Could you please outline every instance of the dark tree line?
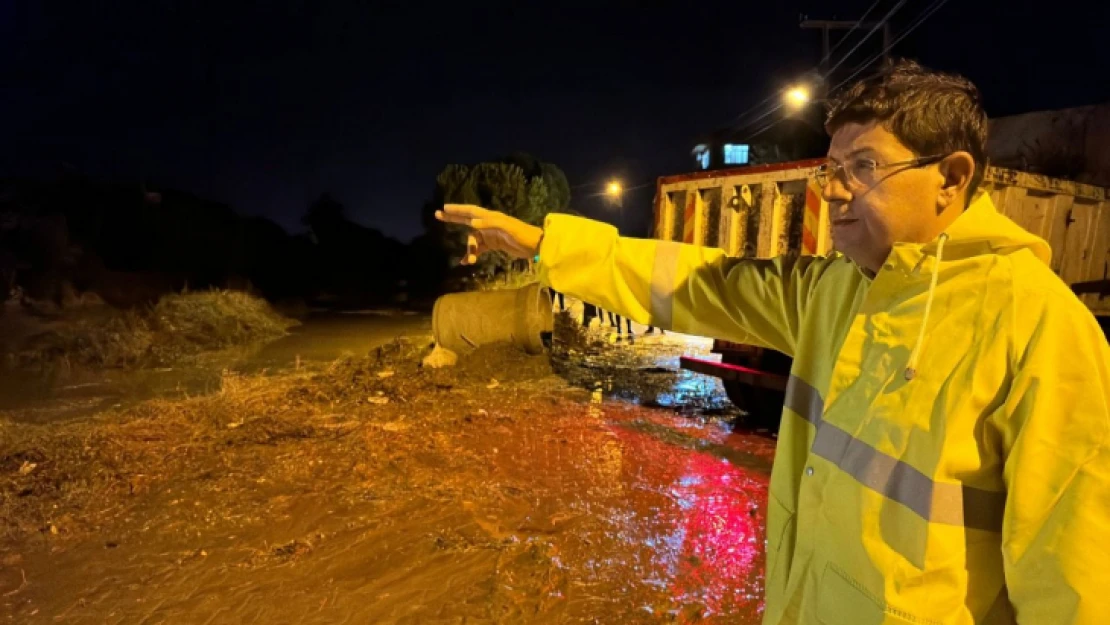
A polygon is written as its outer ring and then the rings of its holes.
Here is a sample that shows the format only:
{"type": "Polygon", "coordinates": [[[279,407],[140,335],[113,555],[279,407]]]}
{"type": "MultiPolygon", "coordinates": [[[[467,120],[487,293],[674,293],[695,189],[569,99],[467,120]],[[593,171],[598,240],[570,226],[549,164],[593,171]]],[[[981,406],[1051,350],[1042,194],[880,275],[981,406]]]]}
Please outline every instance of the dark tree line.
{"type": "Polygon", "coordinates": [[[427,233],[406,244],[352,220],[340,200],[325,192],[307,208],[302,220],[308,232],[291,235],[268,218],[239,216],[228,205],[173,190],[150,191],[138,185],[107,184],[76,175],[52,180],[0,180],[0,301],[15,295],[62,304],[76,293],[95,292],[110,304],[125,307],[152,301],[164,293],[190,288],[248,288],[272,300],[298,298],[327,305],[375,305],[413,299],[428,300],[443,290],[466,240],[460,231],[435,222],[433,212],[445,202],[478,203],[538,224],[548,212],[564,210],[569,202],[569,186],[559,168],[519,153],[498,161],[446,167],[437,178],[432,200],[425,204],[422,217],[427,233]]]}

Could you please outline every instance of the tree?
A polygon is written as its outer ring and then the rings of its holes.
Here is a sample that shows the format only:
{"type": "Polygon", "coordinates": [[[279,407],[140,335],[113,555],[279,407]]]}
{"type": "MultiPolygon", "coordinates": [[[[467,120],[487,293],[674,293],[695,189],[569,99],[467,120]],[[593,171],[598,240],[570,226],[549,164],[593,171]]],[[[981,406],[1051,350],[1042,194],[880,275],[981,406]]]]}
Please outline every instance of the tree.
{"type": "Polygon", "coordinates": [[[565,175],[560,168],[551,163],[542,162],[530,154],[523,152],[516,152],[499,161],[506,164],[515,165],[521,169],[528,180],[542,179],[546,189],[546,198],[543,202],[544,214],[551,212],[566,212],[570,202],[570,191],[569,184],[565,175]]]}
{"type": "MultiPolygon", "coordinates": [[[[437,176],[434,198],[424,206],[424,222],[426,230],[438,240],[449,257],[460,258],[465,254],[466,228],[438,223],[432,215],[446,203],[475,204],[507,214],[532,224],[540,224],[548,213],[557,209],[565,209],[569,201],[569,187],[563,174],[559,168],[548,163],[543,163],[524,153],[516,153],[500,161],[479,163],[471,166],[455,164],[449,165],[437,176]]],[[[491,254],[479,264],[477,270],[491,272],[508,265],[508,258],[491,254]]]]}
{"type": "Polygon", "coordinates": [[[315,245],[318,276],[315,283],[334,294],[353,301],[389,297],[405,274],[403,263],[406,249],[403,244],[376,229],[367,227],[353,221],[348,217],[344,206],[326,192],[312,203],[301,221],[310,227],[315,245]]]}
{"type": "Polygon", "coordinates": [[[548,196],[548,212],[568,212],[571,196],[569,183],[563,171],[555,165],[550,163],[542,163],[542,176],[547,188],[548,196]]]}
{"type": "Polygon", "coordinates": [[[521,219],[527,220],[535,212],[537,207],[529,206],[528,181],[519,166],[496,163],[481,163],[467,170],[468,182],[477,194],[480,204],[487,208],[499,211],[521,219]]]}
{"type": "MultiPolygon", "coordinates": [[[[426,242],[423,253],[427,253],[428,245],[437,245],[440,251],[436,256],[448,265],[451,259],[456,261],[466,254],[467,228],[440,222],[433,215],[447,203],[474,204],[502,212],[532,224],[540,225],[548,213],[554,211],[565,212],[570,202],[570,189],[565,175],[556,165],[543,162],[526,153],[518,152],[496,161],[488,161],[471,165],[449,164],[438,174],[432,198],[423,205],[422,220],[426,233],[426,242]]],[[[502,254],[490,254],[479,261],[474,271],[489,275],[508,268],[511,259],[502,254]]]]}
{"type": "Polygon", "coordinates": [[[522,171],[525,177],[529,179],[540,177],[543,175],[543,163],[530,154],[525,152],[515,152],[500,160],[499,162],[519,167],[522,171]]]}
{"type": "Polygon", "coordinates": [[[314,237],[319,238],[326,233],[342,227],[347,220],[344,206],[333,198],[330,194],[325,192],[315,201],[311,204],[306,213],[301,219],[302,223],[311,229],[314,237]]]}

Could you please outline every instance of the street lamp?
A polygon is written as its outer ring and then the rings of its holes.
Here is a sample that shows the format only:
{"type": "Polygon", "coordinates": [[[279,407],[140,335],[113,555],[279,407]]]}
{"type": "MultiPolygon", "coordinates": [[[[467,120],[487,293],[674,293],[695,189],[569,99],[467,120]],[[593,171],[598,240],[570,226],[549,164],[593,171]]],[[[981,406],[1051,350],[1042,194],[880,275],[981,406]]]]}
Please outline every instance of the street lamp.
{"type": "Polygon", "coordinates": [[[796,109],[800,109],[811,101],[811,95],[808,89],[803,86],[797,86],[788,90],[785,94],[786,103],[796,109]]]}
{"type": "Polygon", "coordinates": [[[618,208],[619,217],[618,230],[623,226],[623,186],[618,180],[612,180],[606,184],[605,193],[610,204],[615,204],[618,208]]]}

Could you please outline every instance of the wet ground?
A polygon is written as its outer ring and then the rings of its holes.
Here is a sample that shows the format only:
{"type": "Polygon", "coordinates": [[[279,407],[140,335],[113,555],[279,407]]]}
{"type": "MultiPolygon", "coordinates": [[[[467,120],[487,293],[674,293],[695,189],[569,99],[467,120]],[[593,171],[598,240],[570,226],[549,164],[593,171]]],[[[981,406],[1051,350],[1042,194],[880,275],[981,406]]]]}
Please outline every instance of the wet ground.
{"type": "Polygon", "coordinates": [[[0,618],[22,623],[757,623],[761,614],[766,491],[775,440],[744,430],[724,406],[718,384],[671,369],[677,353],[706,347],[671,336],[603,350],[604,334],[556,343],[552,359],[495,350],[477,352],[453,370],[421,371],[412,357],[419,344],[373,351],[375,355],[268,377],[224,377],[220,393],[188,400],[158,400],[51,427],[0,420],[0,492],[10,514],[0,546],[0,618]]]}

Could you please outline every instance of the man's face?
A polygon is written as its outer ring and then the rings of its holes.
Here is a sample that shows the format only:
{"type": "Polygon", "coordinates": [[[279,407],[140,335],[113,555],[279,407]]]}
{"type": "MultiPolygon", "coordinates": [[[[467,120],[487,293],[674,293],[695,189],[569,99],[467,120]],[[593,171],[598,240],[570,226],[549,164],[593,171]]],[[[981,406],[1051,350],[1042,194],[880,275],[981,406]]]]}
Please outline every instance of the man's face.
{"type": "Polygon", "coordinates": [[[944,179],[936,167],[884,166],[930,155],[917,155],[877,122],[870,122],[865,124],[849,123],[837,130],[833,136],[828,154],[831,163],[844,166],[846,171],[830,179],[822,194],[828,203],[834,247],[864,268],[877,272],[890,253],[893,244],[899,242],[926,243],[939,234],[937,201],[944,179]]]}

